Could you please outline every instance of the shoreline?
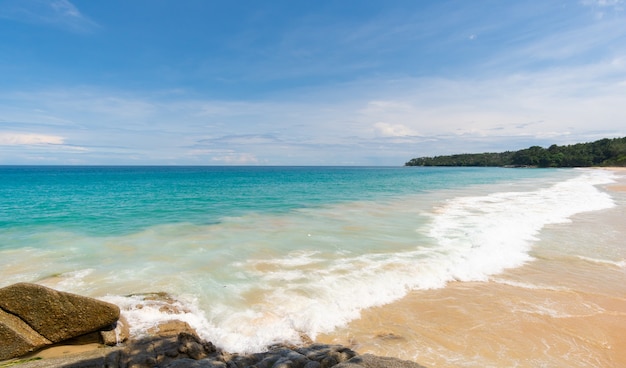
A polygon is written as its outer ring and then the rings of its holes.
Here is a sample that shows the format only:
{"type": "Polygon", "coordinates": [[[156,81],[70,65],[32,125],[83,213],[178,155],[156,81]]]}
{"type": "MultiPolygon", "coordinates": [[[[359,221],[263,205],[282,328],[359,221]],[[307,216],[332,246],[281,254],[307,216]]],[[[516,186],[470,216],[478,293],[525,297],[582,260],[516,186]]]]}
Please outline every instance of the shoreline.
{"type": "MultiPolygon", "coordinates": [[[[606,186],[606,189],[610,191],[621,192],[626,192],[626,183],[622,183],[620,184],[614,185],[610,185],[606,186]]],[[[626,167],[599,167],[598,169],[610,171],[616,172],[614,173],[626,174],[626,167]]]]}
{"type": "Polygon", "coordinates": [[[543,229],[531,252],[532,261],[479,282],[452,282],[440,289],[411,291],[409,295],[393,303],[363,311],[360,318],[344,328],[320,338],[322,342],[347,344],[360,353],[386,354],[417,361],[427,366],[445,367],[521,366],[626,367],[626,341],[622,338],[626,327],[626,287],[623,282],[626,269],[626,251],[622,240],[626,235],[623,220],[626,215],[626,168],[611,169],[619,175],[616,182],[599,187],[614,196],[616,206],[607,210],[577,214],[569,223],[550,225],[543,229]],[[585,244],[592,244],[591,249],[586,249],[585,244]]]}
{"type": "MultiPolygon", "coordinates": [[[[616,198],[622,198],[620,208],[596,213],[583,213],[573,217],[574,225],[560,224],[547,226],[532,254],[534,260],[519,268],[511,269],[484,282],[452,282],[442,289],[414,291],[396,302],[362,311],[361,318],[331,334],[318,336],[317,342],[342,344],[362,353],[397,356],[426,364],[422,351],[429,350],[442,359],[443,364],[433,359],[430,364],[441,366],[467,360],[467,354],[479,354],[486,358],[507,349],[510,353],[509,358],[524,358],[524,351],[542,351],[545,331],[553,331],[548,335],[560,344],[549,344],[551,353],[565,354],[575,348],[571,341],[589,345],[621,364],[625,358],[615,354],[626,349],[613,335],[615,330],[626,327],[619,324],[626,314],[624,300],[612,294],[622,292],[618,282],[623,274],[623,258],[611,263],[593,253],[581,258],[570,256],[565,258],[551,244],[561,244],[568,237],[602,243],[605,235],[622,228],[625,177],[621,176],[618,182],[600,186],[604,190],[615,193],[616,198]],[[416,353],[412,357],[396,354],[399,350],[416,353]],[[520,336],[539,345],[520,344],[520,336]],[[608,283],[604,278],[607,269],[612,275],[608,283]],[[515,318],[511,318],[511,306],[517,308],[515,318]],[[599,292],[591,290],[597,286],[605,287],[599,292]],[[501,341],[518,343],[513,347],[501,341]],[[560,336],[552,330],[565,331],[560,336]],[[581,305],[580,309],[570,309],[575,305],[581,305]],[[592,281],[581,289],[580,284],[592,281]],[[484,347],[475,341],[485,341],[484,347]],[[591,230],[585,233],[584,226],[591,230]]],[[[97,345],[62,345],[40,351],[47,359],[99,350],[97,345]]],[[[613,361],[607,360],[603,366],[620,366],[613,361]]],[[[619,168],[618,172],[625,172],[626,168],[619,168]]]]}

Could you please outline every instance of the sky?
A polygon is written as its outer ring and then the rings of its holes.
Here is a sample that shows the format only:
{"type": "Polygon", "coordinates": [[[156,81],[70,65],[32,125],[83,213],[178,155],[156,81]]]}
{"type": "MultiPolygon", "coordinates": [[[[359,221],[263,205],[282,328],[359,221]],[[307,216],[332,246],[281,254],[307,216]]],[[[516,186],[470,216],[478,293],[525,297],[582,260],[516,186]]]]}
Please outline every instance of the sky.
{"type": "Polygon", "coordinates": [[[228,1],[208,0],[0,0],[0,165],[369,165],[400,166],[413,157],[515,150],[534,146],[564,145],[626,136],[626,0],[447,1],[443,0],[228,1]]]}

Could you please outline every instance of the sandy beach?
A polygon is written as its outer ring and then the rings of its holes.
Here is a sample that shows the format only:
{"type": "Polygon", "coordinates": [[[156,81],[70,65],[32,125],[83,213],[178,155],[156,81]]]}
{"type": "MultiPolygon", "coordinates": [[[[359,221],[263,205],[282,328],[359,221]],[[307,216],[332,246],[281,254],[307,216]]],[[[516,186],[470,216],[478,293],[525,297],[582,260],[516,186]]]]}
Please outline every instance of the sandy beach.
{"type": "Polygon", "coordinates": [[[414,291],[400,301],[363,312],[362,317],[336,333],[319,337],[321,341],[347,344],[358,351],[411,359],[427,366],[446,367],[499,367],[510,366],[533,367],[545,366],[592,367],[626,367],[626,284],[626,249],[623,242],[626,236],[623,220],[626,216],[625,168],[610,168],[620,176],[618,183],[606,187],[619,205],[609,210],[577,215],[571,223],[552,225],[542,231],[541,238],[531,254],[535,260],[522,267],[510,270],[485,282],[455,282],[442,289],[414,291]],[[587,256],[570,256],[567,247],[581,240],[593,245],[593,252],[587,256]]]}

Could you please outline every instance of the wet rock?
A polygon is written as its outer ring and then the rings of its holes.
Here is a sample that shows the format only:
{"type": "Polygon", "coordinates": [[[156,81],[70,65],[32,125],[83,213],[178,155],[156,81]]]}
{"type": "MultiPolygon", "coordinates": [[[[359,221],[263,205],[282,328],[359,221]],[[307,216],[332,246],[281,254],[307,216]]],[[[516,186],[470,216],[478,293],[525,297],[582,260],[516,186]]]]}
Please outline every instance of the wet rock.
{"type": "Polygon", "coordinates": [[[112,327],[112,329],[104,331],[100,331],[101,338],[103,343],[108,346],[114,346],[121,343],[127,341],[130,336],[130,327],[126,319],[121,314],[119,319],[112,327]]]}

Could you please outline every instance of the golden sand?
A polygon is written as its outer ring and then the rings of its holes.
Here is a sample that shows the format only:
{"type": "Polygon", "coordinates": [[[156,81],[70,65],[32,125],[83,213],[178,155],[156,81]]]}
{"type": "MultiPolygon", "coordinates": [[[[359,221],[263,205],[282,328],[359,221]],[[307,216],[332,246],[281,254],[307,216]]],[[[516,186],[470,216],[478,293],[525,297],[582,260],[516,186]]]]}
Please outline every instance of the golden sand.
{"type": "Polygon", "coordinates": [[[528,289],[491,282],[480,283],[454,283],[443,289],[415,292],[398,302],[364,312],[362,318],[337,334],[318,338],[323,342],[348,344],[358,352],[392,356],[416,361],[423,365],[437,367],[501,367],[518,366],[527,367],[550,366],[587,367],[626,367],[626,298],[569,291],[528,289]]]}
{"type": "Polygon", "coordinates": [[[620,172],[626,172],[626,167],[602,167],[601,169],[612,171],[620,172]]]}
{"type": "Polygon", "coordinates": [[[626,185],[612,185],[607,187],[608,190],[615,191],[626,192],[626,185]]]}
{"type": "Polygon", "coordinates": [[[32,355],[31,357],[37,357],[45,359],[60,357],[70,355],[77,354],[98,349],[104,347],[98,343],[87,343],[89,344],[67,345],[60,345],[44,349],[32,355]]]}

